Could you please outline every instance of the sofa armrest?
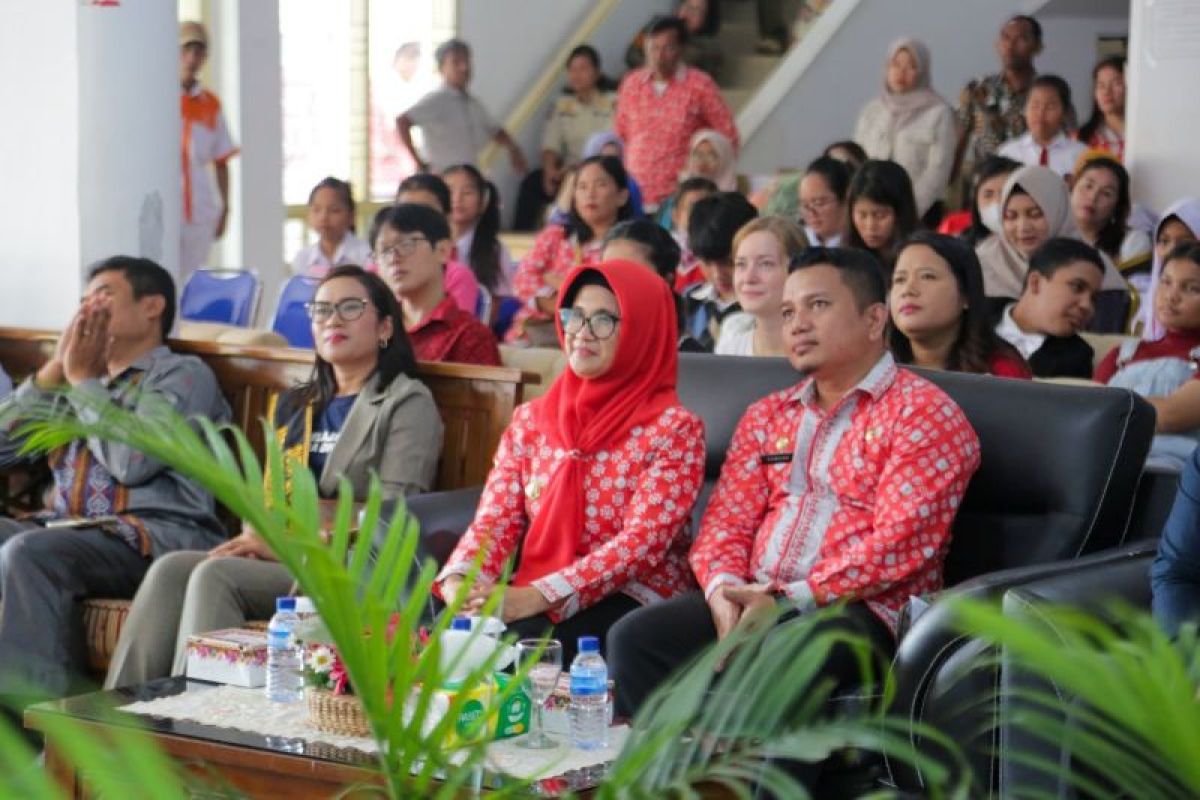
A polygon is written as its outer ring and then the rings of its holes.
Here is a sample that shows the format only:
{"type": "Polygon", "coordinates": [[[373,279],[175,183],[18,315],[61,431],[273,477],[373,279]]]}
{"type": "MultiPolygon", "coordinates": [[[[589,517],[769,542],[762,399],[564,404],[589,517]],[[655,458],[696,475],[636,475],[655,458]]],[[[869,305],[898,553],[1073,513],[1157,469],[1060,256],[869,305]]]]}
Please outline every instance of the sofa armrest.
{"type": "MultiPolygon", "coordinates": [[[[1040,715],[1057,717],[1070,729],[1087,726],[1073,712],[1087,713],[1086,709],[1066,689],[1041,675],[1022,668],[1004,651],[1000,660],[999,711],[999,785],[1001,796],[1029,796],[1064,797],[1070,795],[1071,748],[1069,742],[1019,723],[1022,712],[1035,711],[1040,715]],[[1060,698],[1062,706],[1047,706],[1031,699],[1035,696],[1060,698]],[[1039,765],[1056,764],[1060,769],[1048,769],[1039,765]]],[[[1149,568],[1156,551],[1154,542],[1143,542],[1115,551],[1110,557],[1090,563],[1074,571],[1028,583],[1004,593],[1003,614],[1031,626],[1049,626],[1041,610],[1050,606],[1076,608],[1116,623],[1111,614],[1113,600],[1119,600],[1134,608],[1148,611],[1150,606],[1149,568]]]]}
{"type": "MultiPolygon", "coordinates": [[[[1140,542],[1133,545],[1110,549],[1085,557],[998,571],[970,579],[944,592],[913,624],[898,646],[892,669],[896,689],[891,713],[910,722],[909,744],[914,752],[939,756],[916,728],[916,723],[932,726],[959,743],[979,789],[995,792],[998,773],[994,756],[998,747],[997,711],[991,701],[1000,678],[997,660],[985,658],[990,648],[960,630],[947,598],[967,597],[999,605],[1007,590],[1101,565],[1121,562],[1155,547],[1154,542],[1140,542]]],[[[919,790],[924,786],[922,775],[894,758],[890,765],[893,779],[901,789],[919,790]]]]}

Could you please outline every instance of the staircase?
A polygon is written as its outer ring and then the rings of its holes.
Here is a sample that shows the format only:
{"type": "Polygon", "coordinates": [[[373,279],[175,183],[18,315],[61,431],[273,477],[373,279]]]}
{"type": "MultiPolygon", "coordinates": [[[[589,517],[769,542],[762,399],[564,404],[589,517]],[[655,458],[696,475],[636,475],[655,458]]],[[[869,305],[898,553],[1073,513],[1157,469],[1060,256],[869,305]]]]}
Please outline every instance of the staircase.
{"type": "Polygon", "coordinates": [[[720,4],[721,23],[718,36],[724,56],[719,85],[727,105],[735,115],[767,78],[782,59],[780,55],[764,55],[756,52],[755,45],[759,39],[755,0],[717,0],[720,4]]]}

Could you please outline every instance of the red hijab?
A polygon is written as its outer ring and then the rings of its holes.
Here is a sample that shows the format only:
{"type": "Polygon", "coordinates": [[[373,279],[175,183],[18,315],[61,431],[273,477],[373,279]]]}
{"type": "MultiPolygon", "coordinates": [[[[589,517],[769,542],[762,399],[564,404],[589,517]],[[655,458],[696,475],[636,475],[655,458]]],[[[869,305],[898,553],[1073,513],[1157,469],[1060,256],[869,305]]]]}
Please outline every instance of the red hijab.
{"type": "MultiPolygon", "coordinates": [[[[569,452],[543,491],[543,503],[526,534],[513,584],[521,586],[566,567],[585,554],[580,545],[585,516],[584,479],[584,457],[621,444],[634,427],[650,424],[669,408],[680,404],[676,391],[677,373],[677,325],[674,298],[666,282],[649,267],[631,261],[611,260],[596,265],[576,267],[564,280],[560,298],[573,297],[572,286],[587,271],[601,274],[615,295],[620,315],[617,350],[611,369],[595,379],[580,378],[568,366],[544,395],[530,403],[537,429],[547,436],[551,445],[569,452]]],[[[564,331],[556,313],[555,322],[560,342],[564,343],[564,331]]],[[[559,308],[569,307],[560,299],[559,308]]]]}

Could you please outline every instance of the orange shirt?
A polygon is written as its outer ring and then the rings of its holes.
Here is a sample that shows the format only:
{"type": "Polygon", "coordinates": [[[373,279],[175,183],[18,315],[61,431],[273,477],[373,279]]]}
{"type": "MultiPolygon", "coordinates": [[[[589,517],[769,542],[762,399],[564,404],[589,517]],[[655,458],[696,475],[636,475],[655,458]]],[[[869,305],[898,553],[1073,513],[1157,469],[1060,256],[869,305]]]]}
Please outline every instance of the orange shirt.
{"type": "Polygon", "coordinates": [[[198,223],[214,222],[221,216],[222,204],[207,168],[211,163],[223,163],[238,153],[238,149],[231,139],[217,96],[196,84],[181,95],[183,194],[183,214],[185,222],[198,223]]]}

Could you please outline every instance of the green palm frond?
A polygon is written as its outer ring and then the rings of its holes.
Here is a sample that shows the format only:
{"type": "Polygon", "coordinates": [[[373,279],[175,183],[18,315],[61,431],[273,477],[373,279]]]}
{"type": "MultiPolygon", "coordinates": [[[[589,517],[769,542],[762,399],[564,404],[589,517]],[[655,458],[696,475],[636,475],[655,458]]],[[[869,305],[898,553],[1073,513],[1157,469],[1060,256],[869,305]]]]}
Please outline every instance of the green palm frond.
{"type": "MultiPolygon", "coordinates": [[[[599,797],[687,797],[705,785],[719,785],[739,797],[748,797],[756,784],[781,797],[806,797],[806,790],[778,763],[784,761],[819,762],[840,751],[858,749],[918,761],[934,787],[946,787],[940,796],[957,796],[946,767],[911,754],[906,737],[908,728],[881,714],[894,690],[888,675],[876,670],[866,642],[823,624],[838,609],[828,609],[805,615],[777,627],[768,618],[760,625],[737,629],[714,647],[705,651],[651,697],[633,723],[633,730],[599,797]],[[833,649],[850,648],[858,663],[864,684],[878,696],[867,706],[859,705],[847,715],[830,718],[825,711],[835,686],[823,677],[823,668],[833,649]]],[[[943,743],[949,753],[955,752],[953,745],[933,730],[924,734],[943,743]]]]}
{"type": "Polygon", "coordinates": [[[1197,638],[1195,628],[1187,629],[1174,641],[1147,614],[1125,606],[1113,606],[1106,614],[1107,622],[1077,609],[1038,606],[1029,614],[1008,617],[1001,609],[963,599],[956,610],[963,629],[1000,649],[1006,669],[1015,669],[1049,682],[1055,690],[1019,689],[1010,696],[1003,723],[1017,726],[1034,737],[1069,750],[1073,764],[1067,774],[1059,762],[1048,763],[1035,753],[1005,752],[1005,756],[1033,768],[1051,770],[1079,789],[1095,795],[1111,794],[1114,786],[1133,792],[1138,798],[1188,798],[1200,796],[1200,705],[1197,701],[1197,638]]]}

